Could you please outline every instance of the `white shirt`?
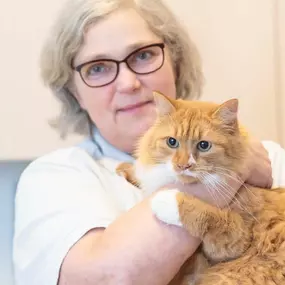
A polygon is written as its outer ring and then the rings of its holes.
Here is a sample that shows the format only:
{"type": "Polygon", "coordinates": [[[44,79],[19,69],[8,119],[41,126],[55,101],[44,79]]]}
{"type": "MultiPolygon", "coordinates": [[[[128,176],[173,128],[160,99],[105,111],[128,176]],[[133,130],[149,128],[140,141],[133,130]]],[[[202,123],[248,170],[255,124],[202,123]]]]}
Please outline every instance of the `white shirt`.
{"type": "MultiPolygon", "coordinates": [[[[96,140],[96,144],[90,140],[79,146],[57,150],[38,159],[31,163],[22,175],[18,185],[16,201],[14,248],[13,254],[16,285],[57,285],[60,267],[64,258],[71,247],[89,230],[98,227],[106,227],[111,223],[122,213],[126,211],[143,199],[140,191],[115,174],[115,169],[118,163],[123,160],[131,160],[130,156],[119,152],[114,149],[99,136],[96,140]]],[[[263,142],[269,152],[273,170],[274,186],[285,185],[285,151],[278,145],[272,142],[263,142]]]]}

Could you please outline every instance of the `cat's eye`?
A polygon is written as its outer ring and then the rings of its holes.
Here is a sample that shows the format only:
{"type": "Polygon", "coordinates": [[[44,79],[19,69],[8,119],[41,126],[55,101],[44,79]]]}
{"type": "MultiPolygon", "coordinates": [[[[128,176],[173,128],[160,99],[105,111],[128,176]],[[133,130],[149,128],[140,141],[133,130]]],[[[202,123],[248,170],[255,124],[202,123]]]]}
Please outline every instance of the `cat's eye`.
{"type": "Polygon", "coordinates": [[[198,150],[202,152],[205,152],[210,150],[212,146],[212,144],[210,142],[206,141],[200,141],[197,146],[198,150]]]}
{"type": "Polygon", "coordinates": [[[179,147],[179,143],[177,139],[176,141],[176,139],[172,137],[168,137],[167,140],[167,145],[171,148],[177,148],[179,147]]]}

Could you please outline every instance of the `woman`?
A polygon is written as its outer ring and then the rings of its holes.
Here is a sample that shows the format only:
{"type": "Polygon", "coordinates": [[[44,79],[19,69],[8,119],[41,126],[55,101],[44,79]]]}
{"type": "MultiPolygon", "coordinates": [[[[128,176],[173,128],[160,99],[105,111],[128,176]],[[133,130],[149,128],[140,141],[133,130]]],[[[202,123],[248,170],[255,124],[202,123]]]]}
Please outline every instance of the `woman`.
{"type": "MultiPolygon", "coordinates": [[[[120,161],[132,161],[131,153],[136,140],[152,123],[155,117],[155,108],[152,98],[152,90],[157,90],[173,98],[198,98],[201,92],[202,78],[198,56],[187,35],[169,10],[158,0],[125,1],[121,0],[70,0],[64,6],[43,49],[41,66],[43,80],[62,103],[62,112],[57,121],[57,126],[63,136],[70,132],[84,133],[89,137],[80,145],[55,151],[36,160],[24,171],[19,182],[16,200],[16,217],[14,247],[15,276],[17,285],[42,285],[137,284],[168,284],[185,260],[196,250],[200,241],[190,236],[182,229],[165,226],[153,218],[149,205],[149,197],[143,199],[139,191],[122,178],[115,175],[114,169],[120,161]]],[[[263,186],[272,186],[272,177],[275,184],[280,184],[278,172],[285,163],[284,152],[278,145],[268,142],[265,150],[261,143],[252,143],[252,155],[249,159],[248,172],[244,174],[247,182],[263,186]],[[267,150],[271,157],[269,161],[267,150]]],[[[201,184],[183,191],[205,193],[201,184]]],[[[227,181],[236,191],[239,187],[232,181],[227,181]]]]}

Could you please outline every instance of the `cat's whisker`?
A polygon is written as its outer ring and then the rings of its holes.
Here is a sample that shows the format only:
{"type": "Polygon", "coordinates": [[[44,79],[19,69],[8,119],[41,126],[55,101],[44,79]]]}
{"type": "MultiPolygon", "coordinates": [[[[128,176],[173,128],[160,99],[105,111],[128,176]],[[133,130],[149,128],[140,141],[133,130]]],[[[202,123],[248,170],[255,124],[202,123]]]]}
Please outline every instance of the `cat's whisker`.
{"type": "MultiPolygon", "coordinates": [[[[215,176],[213,180],[216,182],[217,186],[221,186],[224,191],[221,192],[219,188],[217,187],[216,186],[216,190],[223,198],[223,195],[230,199],[232,199],[232,202],[238,204],[239,207],[244,209],[245,211],[249,213],[249,211],[246,207],[242,206],[241,201],[240,201],[234,196],[233,196],[227,192],[230,190],[227,188],[231,188],[229,189],[234,190],[232,187],[223,181],[217,180],[215,176]]],[[[213,176],[209,173],[206,174],[210,177],[212,177],[213,176]]],[[[229,207],[228,203],[226,203],[228,205],[228,209],[229,207]]],[[[237,193],[238,195],[240,194],[238,193],[237,193]]],[[[240,198],[242,198],[241,195],[240,198]]]]}
{"type": "Polygon", "coordinates": [[[210,193],[217,204],[217,207],[220,208],[218,201],[218,197],[217,193],[218,194],[225,200],[226,203],[226,199],[221,192],[220,192],[218,188],[217,190],[216,179],[210,176],[209,176],[207,172],[200,172],[201,176],[202,176],[202,180],[204,180],[203,184],[205,185],[209,193],[210,193]]]}
{"type": "MultiPolygon", "coordinates": [[[[244,201],[242,196],[237,191],[236,196],[235,195],[232,199],[233,203],[236,203],[238,207],[242,208],[240,209],[247,213],[258,223],[259,223],[258,219],[252,214],[246,206],[247,202],[248,201],[244,201]],[[236,197],[237,195],[239,198],[239,199],[236,197]]],[[[225,191],[229,191],[228,188],[232,189],[233,191],[233,188],[229,185],[223,181],[218,181],[221,182],[221,186],[225,191]]]]}
{"type": "Polygon", "coordinates": [[[235,174],[233,175],[232,175],[225,173],[221,171],[218,171],[215,173],[220,174],[226,176],[241,184],[241,186],[242,186],[252,195],[256,198],[256,196],[254,192],[247,186],[246,185],[239,176],[235,175],[237,174],[233,172],[231,172],[235,174]]]}
{"type": "Polygon", "coordinates": [[[229,199],[231,198],[229,194],[221,190],[219,187],[221,187],[221,186],[218,182],[217,180],[214,186],[215,186],[214,188],[215,192],[217,192],[220,196],[221,197],[224,199],[225,203],[225,207],[229,208],[227,209],[230,210],[230,208],[227,198],[229,199]]]}
{"type": "MultiPolygon", "coordinates": [[[[232,204],[237,204],[239,208],[240,207],[244,212],[246,212],[250,215],[255,219],[255,217],[251,214],[249,210],[241,204],[240,203],[240,202],[235,196],[233,197],[225,192],[222,193],[228,197],[228,198],[232,199],[232,204]]],[[[218,185],[223,188],[224,191],[227,191],[228,190],[225,186],[221,185],[218,185]]],[[[233,210],[231,209],[229,203],[228,206],[228,210],[231,211],[233,210]]]]}
{"type": "MultiPolygon", "coordinates": [[[[235,192],[235,190],[232,186],[229,185],[226,181],[222,180],[218,180],[219,185],[222,187],[223,187],[223,189],[227,191],[232,190],[234,190],[233,192],[235,192]]],[[[233,195],[227,194],[231,197],[233,195]]],[[[239,203],[242,201],[238,201],[239,203]]],[[[241,198],[243,198],[242,196],[241,198]]]]}
{"type": "MultiPolygon", "coordinates": [[[[236,179],[240,179],[239,180],[241,183],[242,181],[238,175],[234,171],[222,168],[214,167],[212,167],[210,173],[207,169],[208,174],[216,174],[231,175],[229,176],[236,179]],[[214,172],[211,171],[215,170],[214,171],[214,172]]],[[[202,167],[201,170],[203,169],[202,167]]],[[[200,168],[199,169],[200,171],[200,168]]]]}
{"type": "Polygon", "coordinates": [[[228,192],[230,191],[228,190],[234,190],[231,186],[224,182],[220,181],[219,184],[220,188],[221,186],[224,191],[225,191],[225,196],[226,194],[228,198],[232,199],[232,203],[236,204],[236,205],[241,208],[244,206],[240,203],[243,201],[238,200],[236,197],[231,194],[227,193],[228,192]]]}
{"type": "Polygon", "coordinates": [[[213,187],[211,180],[209,180],[207,176],[202,173],[200,173],[200,178],[198,179],[202,180],[206,180],[207,182],[208,183],[203,183],[205,186],[208,192],[213,199],[213,202],[214,200],[217,204],[218,206],[218,200],[216,196],[215,198],[215,194],[216,194],[214,190],[214,192],[210,191],[213,189],[208,186],[212,186],[213,187]],[[203,179],[200,179],[201,178],[203,179]]]}
{"type": "MultiPolygon", "coordinates": [[[[228,170],[226,171],[230,172],[228,173],[223,172],[225,171],[223,170],[227,170],[225,169],[220,167],[219,168],[221,170],[215,171],[215,174],[220,174],[220,175],[228,177],[241,184],[242,187],[242,185],[246,188],[254,195],[255,195],[245,184],[244,186],[244,181],[242,181],[242,179],[233,171],[228,170]],[[231,173],[233,174],[231,175],[232,174],[228,174],[231,173]],[[221,171],[222,169],[223,171],[221,171]]],[[[218,168],[218,167],[216,167],[214,168],[218,168]]]]}
{"type": "Polygon", "coordinates": [[[228,169],[224,167],[212,166],[212,169],[222,170],[226,172],[235,173],[236,175],[236,172],[230,169],[228,169]]]}
{"type": "Polygon", "coordinates": [[[201,170],[211,171],[216,170],[222,170],[223,172],[227,172],[231,173],[236,174],[236,172],[232,170],[228,169],[224,167],[220,167],[212,165],[210,166],[204,166],[198,165],[196,169],[198,170],[202,169],[201,170]]]}

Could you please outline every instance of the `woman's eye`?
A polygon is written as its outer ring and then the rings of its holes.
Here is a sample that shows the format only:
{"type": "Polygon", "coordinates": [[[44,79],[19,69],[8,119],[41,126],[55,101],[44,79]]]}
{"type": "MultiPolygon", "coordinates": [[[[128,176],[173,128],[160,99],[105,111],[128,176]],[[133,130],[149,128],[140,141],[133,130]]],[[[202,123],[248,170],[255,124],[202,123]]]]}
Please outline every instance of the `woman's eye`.
{"type": "Polygon", "coordinates": [[[205,152],[211,149],[212,145],[210,142],[206,141],[200,141],[197,146],[198,150],[202,152],[205,152]]]}
{"type": "Polygon", "coordinates": [[[108,61],[103,61],[101,62],[91,63],[88,65],[83,69],[83,73],[87,76],[96,76],[105,75],[116,71],[116,65],[114,62],[108,61]]]}
{"type": "Polygon", "coordinates": [[[171,148],[177,148],[179,147],[179,143],[177,139],[176,141],[176,139],[172,137],[168,137],[167,140],[167,145],[171,148]]]}
{"type": "Polygon", "coordinates": [[[90,67],[88,71],[88,74],[92,74],[91,75],[95,73],[99,73],[104,72],[106,68],[104,67],[106,66],[100,65],[94,65],[90,67]]]}
{"type": "Polygon", "coordinates": [[[137,58],[141,60],[145,60],[150,58],[152,56],[150,52],[146,51],[142,51],[144,52],[139,52],[141,53],[137,54],[137,58]]]}

